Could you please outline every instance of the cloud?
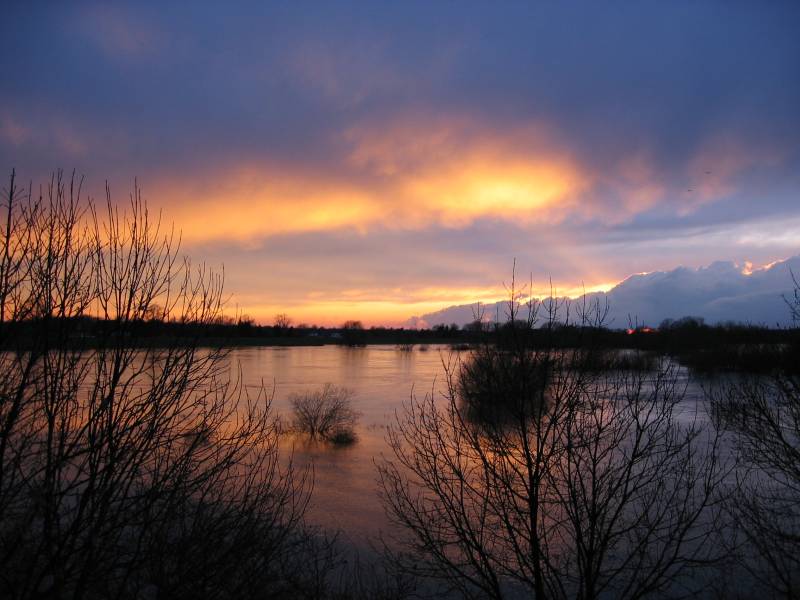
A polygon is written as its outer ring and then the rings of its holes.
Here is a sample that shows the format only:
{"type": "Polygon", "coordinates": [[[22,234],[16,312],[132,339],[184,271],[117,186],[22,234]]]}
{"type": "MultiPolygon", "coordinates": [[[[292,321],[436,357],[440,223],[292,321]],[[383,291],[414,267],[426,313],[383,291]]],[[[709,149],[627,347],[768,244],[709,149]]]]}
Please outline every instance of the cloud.
{"type": "Polygon", "coordinates": [[[131,10],[123,6],[114,6],[105,4],[92,4],[74,15],[73,25],[80,31],[108,57],[114,60],[128,61],[155,57],[165,49],[165,36],[155,24],[140,11],[131,10]]]}
{"type": "Polygon", "coordinates": [[[30,131],[13,117],[9,115],[4,115],[0,120],[0,139],[13,146],[19,146],[25,143],[28,139],[30,135],[30,131]]]}
{"type": "Polygon", "coordinates": [[[17,152],[49,153],[70,160],[80,160],[85,157],[92,146],[98,147],[97,139],[93,137],[93,132],[59,112],[36,115],[20,115],[19,111],[3,110],[0,103],[0,141],[12,146],[17,152]]]}
{"type": "Polygon", "coordinates": [[[330,39],[319,39],[308,38],[298,40],[294,46],[288,49],[285,63],[293,79],[303,87],[316,93],[338,110],[354,109],[378,97],[389,97],[407,94],[410,88],[424,79],[429,79],[439,70],[436,59],[422,68],[409,71],[385,66],[391,62],[391,50],[389,42],[386,38],[355,41],[338,38],[330,39]]]}
{"type": "Polygon", "coordinates": [[[182,228],[189,240],[232,239],[248,243],[277,234],[348,228],[363,232],[377,227],[413,230],[436,226],[463,228],[483,219],[533,226],[546,224],[557,227],[567,221],[615,225],[630,222],[638,216],[660,212],[663,218],[683,218],[712,203],[732,200],[739,191],[742,176],[755,167],[771,168],[782,163],[779,150],[765,146],[747,148],[734,137],[709,139],[676,174],[666,170],[646,147],[621,155],[614,164],[602,166],[579,160],[572,141],[545,122],[521,122],[511,129],[475,115],[441,115],[427,112],[405,114],[390,120],[364,121],[345,130],[332,144],[328,162],[300,162],[250,156],[238,164],[232,160],[161,177],[146,183],[150,194],[182,228]]]}
{"type": "Polygon", "coordinates": [[[786,149],[762,139],[757,139],[746,142],[730,134],[715,134],[706,139],[702,140],[698,148],[689,160],[686,168],[687,192],[682,198],[682,206],[679,212],[685,214],[693,212],[699,205],[732,196],[743,184],[742,176],[753,169],[773,167],[782,163],[786,158],[786,149]]]}
{"type": "Polygon", "coordinates": [[[347,227],[362,231],[375,226],[404,229],[417,229],[437,225],[460,228],[484,218],[529,223],[558,221],[581,206],[577,200],[584,181],[579,167],[534,126],[517,133],[495,132],[480,123],[461,121],[456,123],[421,120],[410,123],[377,124],[348,130],[344,136],[345,160],[335,167],[255,162],[239,166],[219,167],[196,176],[151,182],[149,195],[165,206],[190,239],[236,239],[244,241],[282,233],[316,231],[347,227]]]}
{"type": "Polygon", "coordinates": [[[432,310],[421,295],[429,292],[441,304],[469,302],[468,294],[494,300],[514,257],[542,283],[552,276],[560,289],[593,288],[635,272],[706,263],[724,257],[763,263],[797,252],[797,191],[800,187],[800,37],[796,36],[798,7],[788,3],[725,6],[710,4],[641,3],[623,6],[519,3],[499,11],[482,5],[406,2],[354,8],[342,4],[260,3],[224,8],[199,0],[190,11],[161,3],[11,5],[0,22],[0,66],[7,74],[0,96],[0,164],[37,184],[59,167],[87,175],[86,188],[101,198],[106,177],[122,205],[136,176],[151,207],[184,231],[185,249],[198,259],[227,265],[230,291],[254,312],[328,309],[359,318],[361,309],[389,322],[432,310]]]}
{"type": "MultiPolygon", "coordinates": [[[[697,269],[679,267],[669,271],[661,271],[632,275],[606,292],[588,293],[586,299],[590,304],[596,299],[610,306],[607,325],[616,328],[626,328],[632,324],[657,326],[665,319],[676,319],[686,316],[700,317],[711,323],[732,321],[770,326],[787,326],[791,324],[791,315],[784,299],[792,296],[793,284],[791,273],[800,271],[800,255],[753,269],[751,264],[739,265],[731,261],[719,261],[697,269]]],[[[415,326],[421,321],[431,326],[454,323],[462,325],[472,321],[475,303],[451,307],[409,319],[406,325],[415,326]]],[[[487,315],[499,314],[504,321],[506,300],[484,306],[487,315]]]]}
{"type": "Polygon", "coordinates": [[[581,168],[560,146],[556,136],[541,123],[520,124],[512,131],[495,128],[491,124],[467,117],[413,115],[388,122],[376,123],[351,129],[344,135],[353,145],[348,162],[373,177],[382,194],[396,199],[401,219],[412,225],[434,222],[456,227],[466,225],[481,217],[530,222],[538,222],[562,218],[572,207],[585,183],[581,168]]]}

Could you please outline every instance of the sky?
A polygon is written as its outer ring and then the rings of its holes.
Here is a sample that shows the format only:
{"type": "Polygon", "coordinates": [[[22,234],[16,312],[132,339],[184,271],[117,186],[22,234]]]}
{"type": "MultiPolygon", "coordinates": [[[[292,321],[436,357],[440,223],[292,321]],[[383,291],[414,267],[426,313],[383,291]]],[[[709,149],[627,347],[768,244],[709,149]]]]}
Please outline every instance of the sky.
{"type": "Polygon", "coordinates": [[[37,184],[58,168],[84,175],[89,193],[100,198],[107,180],[115,200],[124,204],[136,178],[150,207],[182,231],[182,252],[224,270],[230,307],[268,325],[279,312],[298,322],[334,325],[350,318],[387,326],[451,305],[500,299],[514,263],[543,293],[553,285],[561,295],[608,289],[631,274],[733,261],[745,270],[800,254],[800,2],[306,2],[219,3],[10,3],[0,24],[0,170],[37,184]]]}

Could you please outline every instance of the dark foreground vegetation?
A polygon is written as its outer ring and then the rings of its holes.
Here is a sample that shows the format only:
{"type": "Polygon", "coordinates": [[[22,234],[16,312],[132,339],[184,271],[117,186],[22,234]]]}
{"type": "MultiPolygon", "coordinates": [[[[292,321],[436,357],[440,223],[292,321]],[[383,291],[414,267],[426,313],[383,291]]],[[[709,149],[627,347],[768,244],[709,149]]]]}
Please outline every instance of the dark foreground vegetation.
{"type": "MultiPolygon", "coordinates": [[[[707,402],[690,401],[675,362],[652,353],[662,344],[687,345],[705,332],[737,342],[751,333],[747,328],[706,328],[696,322],[666,324],[660,337],[651,331],[628,334],[647,340],[646,354],[609,352],[608,333],[602,326],[607,310],[602,305],[539,303],[532,299],[526,304],[508,303],[509,323],[464,359],[454,358],[446,365],[447,393],[443,403],[432,394],[412,401],[389,432],[393,456],[378,464],[384,502],[399,532],[385,550],[399,568],[429,581],[434,588],[471,598],[581,598],[710,597],[716,598],[799,597],[800,583],[800,380],[786,362],[775,362],[759,374],[743,373],[708,386],[707,402]],[[561,346],[565,329],[574,337],[566,348],[561,346]],[[565,311],[575,316],[565,327],[565,311]]],[[[791,311],[800,307],[796,297],[788,301],[791,311]]],[[[517,298],[512,279],[510,298],[517,298]]]]}
{"type": "Polygon", "coordinates": [[[271,412],[271,395],[264,390],[244,390],[220,348],[198,348],[198,333],[215,327],[222,310],[222,280],[218,275],[179,257],[176,242],[153,221],[136,190],[125,213],[108,202],[104,208],[81,198],[80,181],[55,177],[39,196],[17,186],[13,176],[3,196],[0,235],[0,468],[0,598],[44,598],[273,598],[376,597],[385,584],[369,570],[347,566],[333,536],[306,526],[304,515],[313,485],[309,471],[298,471],[278,455],[280,425],[271,412]],[[147,327],[156,304],[162,320],[176,324],[159,344],[148,344],[147,327]]]}
{"type": "MultiPolygon", "coordinates": [[[[361,564],[336,540],[336,532],[309,528],[304,515],[313,490],[312,474],[279,457],[280,422],[272,415],[270,393],[242,387],[222,348],[208,341],[227,331],[259,330],[245,321],[227,325],[222,316],[222,281],[216,274],[179,258],[176,243],[159,229],[135,190],[127,213],[82,200],[79,183],[55,177],[39,196],[16,186],[13,176],[3,198],[0,236],[0,592],[1,598],[408,598],[412,597],[629,599],[650,597],[795,598],[800,594],[800,381],[788,356],[797,351],[795,334],[737,327],[708,328],[696,321],[662,325],[658,331],[614,332],[603,327],[606,310],[600,305],[564,304],[515,301],[520,294],[511,283],[508,324],[436,332],[455,345],[469,344],[470,353],[453,353],[446,366],[446,397],[414,397],[389,430],[390,455],[378,461],[379,490],[396,528],[385,537],[381,560],[361,564]],[[754,372],[715,380],[705,401],[687,401],[681,371],[666,355],[688,362],[714,346],[769,351],[754,372]]],[[[330,441],[352,432],[356,417],[346,390],[332,386],[294,399],[296,429],[330,441]]],[[[337,343],[356,345],[377,339],[353,321],[338,331],[337,343]]],[[[432,333],[403,332],[405,345],[432,333]]],[[[282,321],[280,334],[291,339],[294,329],[282,321]]]]}
{"type": "MultiPolygon", "coordinates": [[[[596,344],[606,314],[602,306],[580,306],[573,330],[581,341],[567,349],[555,347],[564,329],[563,306],[532,301],[521,307],[509,301],[509,323],[498,340],[480,345],[468,358],[447,364],[447,396],[443,405],[434,395],[413,399],[406,412],[398,417],[389,437],[394,456],[379,465],[383,499],[400,532],[387,548],[396,564],[439,587],[469,598],[632,598],[704,591],[694,567],[722,559],[714,540],[721,515],[722,484],[732,467],[716,453],[720,438],[695,419],[682,423],[675,418],[683,397],[674,368],[664,361],[646,365],[609,363],[608,350],[596,344]],[[541,344],[542,335],[553,335],[552,343],[541,344]]],[[[512,282],[511,299],[517,295],[512,282]]]]}

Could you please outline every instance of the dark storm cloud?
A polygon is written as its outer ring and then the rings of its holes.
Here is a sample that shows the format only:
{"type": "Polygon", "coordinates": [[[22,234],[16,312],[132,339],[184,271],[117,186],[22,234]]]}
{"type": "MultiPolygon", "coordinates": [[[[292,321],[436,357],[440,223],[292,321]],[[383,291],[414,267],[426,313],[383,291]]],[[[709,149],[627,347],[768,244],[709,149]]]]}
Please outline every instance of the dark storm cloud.
{"type": "Polygon", "coordinates": [[[797,149],[800,54],[796,33],[800,8],[794,3],[756,3],[516,4],[500,9],[478,4],[410,3],[380,6],[369,3],[312,3],[239,4],[239,10],[224,10],[214,3],[193,3],[191,9],[150,3],[122,6],[101,4],[17,6],[2,21],[3,108],[17,116],[25,127],[34,128],[37,116],[59,117],[89,138],[118,132],[137,168],[155,167],[169,161],[193,164],[258,153],[288,159],[299,156],[330,162],[326,152],[335,133],[363,117],[378,118],[417,106],[440,111],[464,110],[501,123],[542,117],[564,131],[578,152],[601,164],[639,144],[649,145],[661,165],[681,163],[707,134],[722,130],[797,149]]]}

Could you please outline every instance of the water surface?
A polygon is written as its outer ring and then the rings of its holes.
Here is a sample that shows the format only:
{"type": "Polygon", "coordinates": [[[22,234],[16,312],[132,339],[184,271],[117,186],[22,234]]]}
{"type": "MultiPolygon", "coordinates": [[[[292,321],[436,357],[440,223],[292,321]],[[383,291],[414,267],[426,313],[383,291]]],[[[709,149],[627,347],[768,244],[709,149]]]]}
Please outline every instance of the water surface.
{"type": "MultiPolygon", "coordinates": [[[[387,425],[393,422],[395,413],[402,410],[413,394],[420,396],[432,393],[441,400],[445,377],[444,363],[458,358],[447,346],[432,346],[426,351],[403,352],[392,346],[370,346],[359,348],[335,346],[309,347],[248,347],[233,349],[230,356],[233,365],[239,365],[245,385],[274,387],[273,409],[287,422],[292,419],[289,398],[292,393],[313,391],[328,383],[346,387],[353,391],[352,404],[361,415],[356,430],[357,442],[350,446],[338,447],[323,443],[309,443],[301,437],[286,436],[282,444],[285,454],[293,451],[293,460],[298,467],[313,465],[314,489],[308,516],[310,522],[331,529],[340,529],[350,542],[362,545],[389,526],[378,496],[374,461],[391,452],[386,442],[387,425]]],[[[687,380],[686,369],[679,369],[680,387],[688,385],[676,418],[687,423],[697,418],[705,419],[701,387],[687,380]]]]}
{"type": "Polygon", "coordinates": [[[447,346],[431,346],[428,351],[403,352],[392,346],[372,346],[357,348],[334,346],[309,347],[251,347],[234,349],[229,357],[232,362],[239,365],[245,385],[274,387],[273,409],[284,419],[291,420],[289,395],[317,390],[327,382],[346,387],[353,391],[352,405],[361,414],[356,428],[357,442],[349,446],[338,447],[322,443],[304,443],[304,439],[287,436],[282,445],[285,452],[293,452],[295,466],[313,465],[314,488],[308,516],[310,522],[331,529],[340,529],[349,541],[361,545],[389,525],[377,494],[375,460],[389,451],[385,438],[387,426],[414,394],[441,394],[444,377],[443,360],[447,361],[452,353],[447,346]]]}

